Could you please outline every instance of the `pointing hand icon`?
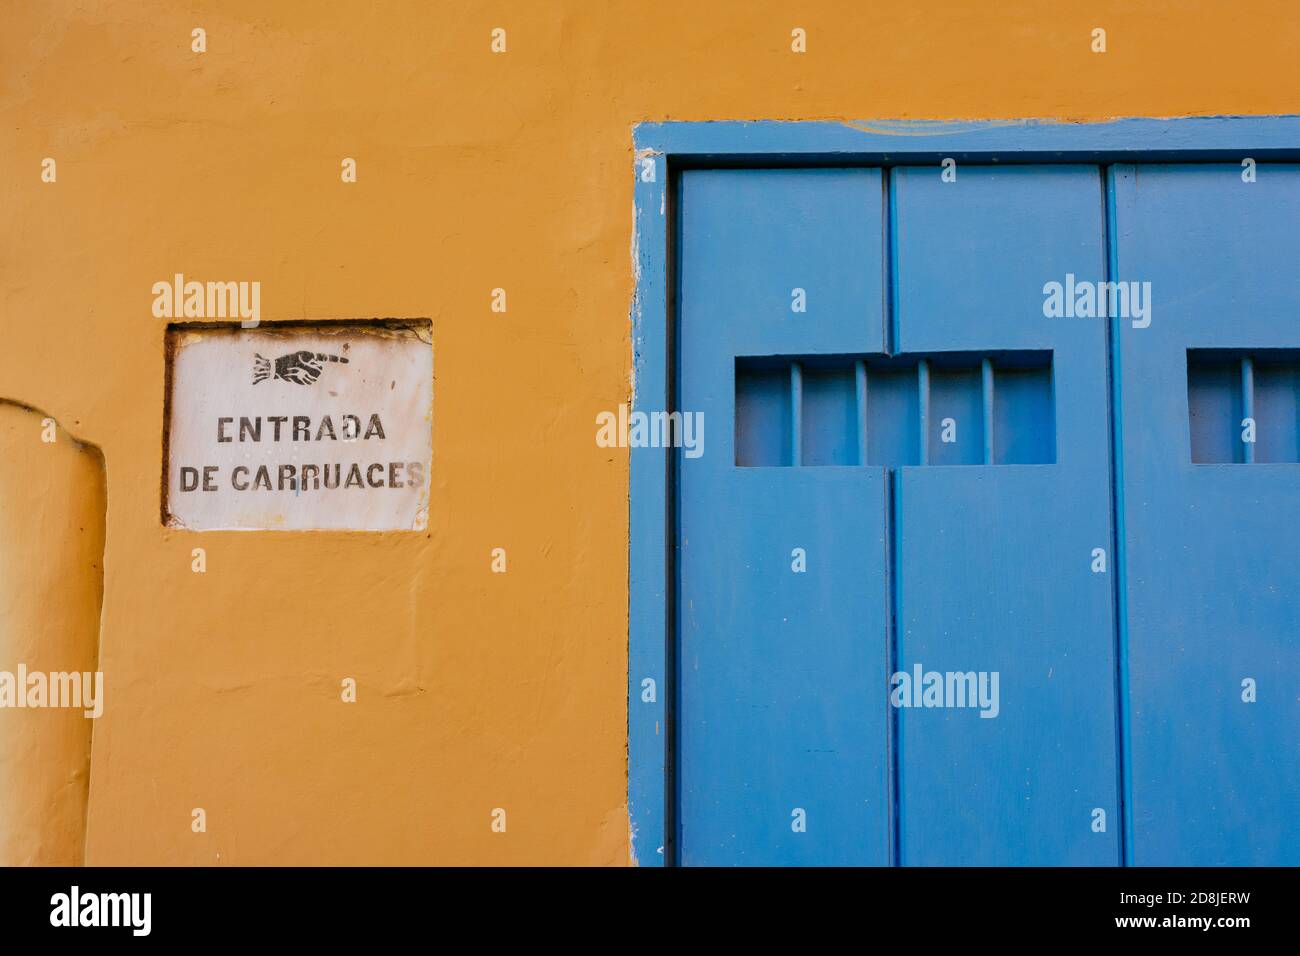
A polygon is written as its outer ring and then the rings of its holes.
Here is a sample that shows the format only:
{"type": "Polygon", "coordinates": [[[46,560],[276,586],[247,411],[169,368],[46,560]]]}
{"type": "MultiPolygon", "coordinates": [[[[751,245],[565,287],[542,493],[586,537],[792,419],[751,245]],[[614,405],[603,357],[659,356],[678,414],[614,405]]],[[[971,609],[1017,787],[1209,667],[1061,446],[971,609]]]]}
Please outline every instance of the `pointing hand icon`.
{"type": "MultiPolygon", "coordinates": [[[[274,378],[302,385],[312,385],[320,376],[325,363],[348,363],[348,358],[324,353],[315,353],[309,350],[300,350],[277,358],[274,363],[274,378]]],[[[253,385],[271,376],[271,363],[258,353],[255,357],[253,385]]]]}

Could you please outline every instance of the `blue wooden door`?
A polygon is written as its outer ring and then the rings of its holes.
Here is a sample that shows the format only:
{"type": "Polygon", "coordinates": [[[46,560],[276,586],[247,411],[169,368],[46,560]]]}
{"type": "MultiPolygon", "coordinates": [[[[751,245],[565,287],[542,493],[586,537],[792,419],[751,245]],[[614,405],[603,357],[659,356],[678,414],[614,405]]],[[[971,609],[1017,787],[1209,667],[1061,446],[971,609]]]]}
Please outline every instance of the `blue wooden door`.
{"type": "Polygon", "coordinates": [[[1296,407],[1300,394],[1300,288],[1295,281],[1300,199],[1300,167],[1261,164],[1254,182],[1244,182],[1241,165],[1115,167],[1116,270],[1122,279],[1151,283],[1150,325],[1117,322],[1126,586],[1131,752],[1132,860],[1139,865],[1294,865],[1300,861],[1300,828],[1293,814],[1300,783],[1300,425],[1296,407]]]}
{"type": "Polygon", "coordinates": [[[1135,864],[1296,864],[1300,833],[1290,816],[1300,781],[1300,295],[1291,279],[1300,211],[1300,167],[1262,164],[1252,183],[1237,165],[1059,166],[968,167],[946,182],[938,168],[686,171],[679,180],[678,407],[704,415],[709,443],[702,457],[677,456],[677,814],[678,857],[682,863],[1135,864]]]}

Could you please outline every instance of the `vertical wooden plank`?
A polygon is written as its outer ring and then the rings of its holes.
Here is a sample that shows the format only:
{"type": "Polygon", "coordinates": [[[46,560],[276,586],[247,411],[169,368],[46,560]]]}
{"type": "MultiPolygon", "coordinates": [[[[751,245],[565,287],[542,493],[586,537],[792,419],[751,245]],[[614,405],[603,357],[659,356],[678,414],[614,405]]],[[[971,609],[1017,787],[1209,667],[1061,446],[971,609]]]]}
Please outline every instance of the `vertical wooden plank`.
{"type": "Polygon", "coordinates": [[[865,361],[858,359],[855,363],[855,377],[857,420],[858,452],[858,464],[863,466],[867,465],[868,390],[868,374],[865,361]]]}
{"type": "Polygon", "coordinates": [[[800,362],[795,361],[790,364],[791,433],[791,464],[796,467],[801,466],[803,462],[803,439],[802,435],[804,414],[803,407],[803,370],[800,362]]]}
{"type": "Polygon", "coordinates": [[[930,367],[928,359],[921,358],[918,363],[917,381],[918,395],[918,437],[919,465],[928,465],[930,458],[930,402],[931,398],[930,367]]]}
{"type": "MultiPolygon", "coordinates": [[[[870,688],[883,687],[887,636],[883,469],[839,466],[734,467],[734,369],[738,357],[877,353],[883,350],[881,263],[883,192],[878,170],[812,170],[693,170],[682,173],[680,354],[682,410],[703,413],[711,439],[703,457],[680,460],[679,780],[680,858],[685,864],[886,864],[890,856],[886,708],[872,701],[870,688]],[[791,314],[791,295],[796,288],[806,291],[807,313],[791,314]]],[[[826,376],[825,368],[796,362],[788,379],[791,404],[813,413],[813,378],[826,376]]],[[[791,408],[792,464],[801,461],[806,416],[791,408]]],[[[844,388],[845,403],[864,397],[844,388]]]]}
{"type": "MultiPolygon", "coordinates": [[[[1243,411],[1243,421],[1235,424],[1238,430],[1239,440],[1243,441],[1243,456],[1244,462],[1250,464],[1256,462],[1256,441],[1244,441],[1241,436],[1245,426],[1245,420],[1249,419],[1253,423],[1255,418],[1254,385],[1254,366],[1251,356],[1243,356],[1240,363],[1241,399],[1243,411]]],[[[1254,424],[1254,432],[1258,431],[1257,423],[1254,424]]],[[[1253,434],[1249,437],[1257,438],[1257,434],[1253,434]]]]}
{"type": "MultiPolygon", "coordinates": [[[[1149,284],[1152,306],[1149,319],[1116,321],[1121,404],[1130,718],[1133,862],[1138,865],[1203,866],[1295,865],[1300,859],[1300,828],[1295,827],[1295,795],[1300,792],[1300,691],[1294,690],[1300,669],[1300,554],[1294,530],[1300,526],[1300,472],[1294,464],[1267,464],[1243,455],[1211,463],[1193,461],[1189,418],[1188,349],[1255,350],[1300,348],[1300,286],[1277,277],[1293,274],[1300,217],[1300,165],[1260,163],[1256,182],[1243,183],[1238,162],[1221,164],[1141,165],[1116,178],[1117,280],[1149,284]]],[[[1242,413],[1231,422],[1233,443],[1240,449],[1240,417],[1261,409],[1250,386],[1261,370],[1253,359],[1239,378],[1242,413]]]]}
{"type": "Polygon", "coordinates": [[[929,168],[897,169],[899,352],[907,353],[1032,351],[1052,354],[1051,376],[1008,368],[1019,389],[994,388],[999,371],[982,364],[986,468],[903,466],[897,474],[897,666],[912,688],[908,706],[899,708],[902,862],[911,865],[1115,865],[1119,860],[1111,578],[1090,571],[1094,549],[1109,549],[1111,521],[1106,335],[1104,320],[1046,316],[1044,285],[1104,279],[1102,177],[1095,166],[964,167],[955,183],[943,183],[929,168]],[[983,683],[986,705],[960,706],[968,675],[983,683]],[[1020,464],[1000,464],[996,448],[1041,450],[1020,464]],[[927,705],[918,682],[938,673],[943,691],[927,705]],[[947,255],[954,233],[964,237],[960,255],[947,255]],[[1105,830],[1093,829],[1098,810],[1106,816],[1105,830]]]}
{"type": "Polygon", "coordinates": [[[984,357],[981,364],[982,387],[983,427],[983,464],[989,465],[994,463],[994,417],[993,413],[994,393],[994,381],[992,363],[989,357],[984,357]]]}

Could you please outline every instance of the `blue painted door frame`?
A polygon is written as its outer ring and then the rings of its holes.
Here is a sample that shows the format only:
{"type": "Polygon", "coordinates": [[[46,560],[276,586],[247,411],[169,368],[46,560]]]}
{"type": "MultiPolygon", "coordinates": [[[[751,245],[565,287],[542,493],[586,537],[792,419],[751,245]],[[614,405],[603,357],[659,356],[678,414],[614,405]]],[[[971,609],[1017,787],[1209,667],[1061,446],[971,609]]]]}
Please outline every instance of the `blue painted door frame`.
{"type": "MultiPolygon", "coordinates": [[[[1259,285],[1248,259],[1223,262],[1213,223],[1262,231],[1261,253],[1278,276],[1294,258],[1295,181],[1259,188],[1245,208],[1222,201],[1221,191],[1199,180],[1249,158],[1262,165],[1300,160],[1300,117],[1269,117],[1065,124],[1032,121],[972,123],[645,123],[635,130],[635,295],[633,310],[634,411],[674,410],[682,391],[675,293],[684,276],[677,217],[683,173],[695,170],[765,167],[837,167],[827,176],[890,177],[890,201],[925,205],[942,159],[953,157],[966,177],[995,191],[1017,181],[1013,166],[1059,167],[1053,196],[1079,195],[1095,172],[1097,210],[1105,209],[1110,261],[1093,263],[1105,275],[1185,285],[1189,261],[1202,271],[1222,267],[1259,319],[1213,324],[1236,299],[1208,296],[1186,324],[1167,322],[1145,340],[1134,340],[1116,317],[1088,349],[1102,364],[1086,374],[1090,388],[1109,376],[1113,421],[1072,426],[1085,409],[1058,401],[1055,428],[1094,437],[1107,425],[1114,434],[1086,455],[1091,467],[1112,468],[1114,598],[1098,602],[1115,637],[1094,662],[1097,680],[1112,681],[1117,744],[1095,772],[1114,776],[1119,827],[1096,863],[1297,863],[1295,838],[1282,832],[1295,813],[1296,731],[1275,733],[1252,753],[1200,751],[1209,767],[1177,766],[1196,756],[1170,722],[1180,721],[1218,748],[1229,735],[1299,720],[1278,703],[1297,696],[1296,580],[1266,557],[1297,546],[1267,527],[1270,512],[1300,524],[1300,465],[1291,453],[1299,440],[1276,423],[1294,420],[1294,349],[1300,348],[1295,293],[1259,285]],[[1244,472],[1196,459],[1205,449],[1232,444],[1218,419],[1241,410],[1272,409],[1257,416],[1270,439],[1240,453],[1253,461],[1256,446],[1269,467],[1244,472]],[[1196,548],[1225,550],[1244,574],[1222,578],[1242,599],[1199,604],[1204,622],[1187,621],[1186,583],[1222,570],[1209,555],[1172,567],[1162,554],[1196,548]],[[1227,651],[1234,674],[1271,688],[1269,700],[1227,712],[1219,655],[1227,651]],[[1232,822],[1244,814],[1276,818],[1271,847],[1233,842],[1232,822]],[[1258,548],[1237,544],[1239,527],[1221,516],[1227,503],[1240,503],[1258,548]],[[1176,489],[1158,501],[1126,500],[1126,487],[1140,480],[1176,489]],[[1194,229],[1179,226],[1178,190],[1200,190],[1194,229]],[[1254,641],[1224,648],[1234,629],[1248,629],[1254,641]],[[1140,400],[1154,379],[1168,405],[1140,400]],[[1151,218],[1131,225],[1128,213],[1140,199],[1151,218]],[[1142,588],[1130,584],[1129,573],[1144,574],[1142,588]],[[1123,450],[1111,463],[1107,445],[1123,450]]],[[[675,754],[680,572],[678,462],[667,449],[633,448],[630,456],[629,799],[633,853],[642,866],[676,862],[681,790],[675,754]]],[[[920,804],[945,781],[941,769],[933,776],[878,767],[864,751],[855,774],[873,801],[884,790],[891,846],[888,853],[801,856],[793,847],[772,859],[785,862],[948,862],[900,819],[902,806],[920,804]]],[[[892,311],[908,317],[885,346],[891,353],[978,349],[989,344],[963,340],[961,317],[927,302],[943,290],[908,289],[903,275],[892,311]]],[[[945,527],[925,501],[962,498],[963,469],[901,469],[893,519],[920,532],[901,539],[900,549],[939,533],[961,546],[959,525],[945,527]]],[[[871,498],[880,472],[798,469],[762,480],[819,483],[805,492],[871,498]]],[[[945,596],[923,591],[895,596],[911,642],[907,660],[943,650],[943,633],[927,634],[924,610],[945,596]]],[[[897,746],[970,749],[960,729],[937,727],[913,739],[914,725],[880,710],[897,746]]],[[[873,342],[759,342],[756,353],[880,352],[873,342]]],[[[919,358],[925,394],[958,401],[965,373],[937,370],[919,358]]],[[[923,255],[930,238],[905,234],[890,255],[923,255]]],[[[1007,859],[985,849],[972,862],[1051,862],[1051,857],[1007,859]]],[[[709,559],[726,560],[726,547],[754,546],[740,531],[709,559]]],[[[716,749],[689,756],[711,767],[729,756],[716,749]]],[[[957,829],[936,838],[973,840],[977,831],[957,829]]],[[[1042,347],[1030,336],[998,347],[1042,347]]],[[[719,342],[722,351],[749,352],[739,342],[719,342]]],[[[714,412],[729,418],[733,392],[714,412]]],[[[1052,242],[1051,228],[1026,250],[1052,242]]],[[[911,550],[899,560],[927,560],[911,550]]],[[[1078,218],[1067,206],[1062,223],[1078,218]]]]}

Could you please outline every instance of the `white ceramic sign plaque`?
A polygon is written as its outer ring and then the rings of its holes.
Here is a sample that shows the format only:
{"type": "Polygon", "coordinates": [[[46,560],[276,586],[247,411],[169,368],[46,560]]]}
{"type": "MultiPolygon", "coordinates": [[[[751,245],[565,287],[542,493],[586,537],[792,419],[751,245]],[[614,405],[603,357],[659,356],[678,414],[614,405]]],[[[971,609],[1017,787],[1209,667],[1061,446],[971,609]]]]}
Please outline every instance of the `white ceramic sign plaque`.
{"type": "Polygon", "coordinates": [[[418,323],[293,325],[255,328],[178,329],[168,332],[169,388],[165,517],[168,526],[199,530],[422,530],[426,527],[432,450],[432,354],[430,325],[418,323]]]}

